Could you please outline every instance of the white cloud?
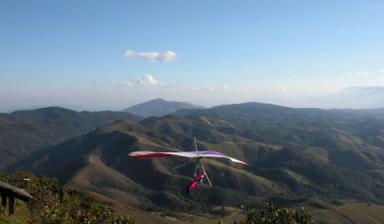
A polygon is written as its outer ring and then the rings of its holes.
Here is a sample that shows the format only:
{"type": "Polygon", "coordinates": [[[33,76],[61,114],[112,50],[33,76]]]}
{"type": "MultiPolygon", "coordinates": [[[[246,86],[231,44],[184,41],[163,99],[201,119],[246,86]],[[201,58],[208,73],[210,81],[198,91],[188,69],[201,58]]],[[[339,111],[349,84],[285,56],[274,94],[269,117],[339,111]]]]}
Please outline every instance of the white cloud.
{"type": "MultiPolygon", "coordinates": [[[[368,77],[369,75],[369,73],[367,72],[356,72],[355,74],[359,76],[368,77]]],[[[353,73],[352,72],[352,74],[353,74],[353,73]]]]}
{"type": "Polygon", "coordinates": [[[230,87],[226,85],[225,86],[224,84],[223,89],[228,90],[230,89],[230,87]]]}
{"type": "Polygon", "coordinates": [[[168,62],[172,61],[176,59],[177,55],[174,51],[166,51],[162,53],[152,51],[148,52],[136,52],[130,49],[125,52],[125,57],[130,58],[140,58],[151,61],[152,62],[168,62]]]}
{"type": "Polygon", "coordinates": [[[380,69],[382,70],[379,70],[379,73],[384,73],[384,69],[380,69]]]}
{"type": "Polygon", "coordinates": [[[194,86],[190,86],[189,89],[193,91],[201,90],[200,89],[200,87],[194,86]]]}
{"type": "Polygon", "coordinates": [[[133,78],[128,80],[122,81],[112,81],[108,83],[114,86],[128,86],[126,87],[133,86],[153,86],[164,85],[164,83],[156,79],[150,74],[145,74],[142,76],[133,78]]]}
{"type": "Polygon", "coordinates": [[[210,86],[204,87],[194,86],[190,86],[189,89],[193,91],[200,91],[198,90],[205,91],[214,91],[215,89],[215,88],[210,86]]]}

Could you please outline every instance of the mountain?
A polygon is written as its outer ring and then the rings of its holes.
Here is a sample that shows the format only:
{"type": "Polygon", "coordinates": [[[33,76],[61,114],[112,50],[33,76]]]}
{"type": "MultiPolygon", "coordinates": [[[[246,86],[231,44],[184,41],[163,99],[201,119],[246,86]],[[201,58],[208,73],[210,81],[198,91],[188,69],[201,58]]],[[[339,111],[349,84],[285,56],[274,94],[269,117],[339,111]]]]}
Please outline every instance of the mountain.
{"type": "MultiPolygon", "coordinates": [[[[225,105],[202,110],[192,110],[183,116],[173,114],[158,118],[153,117],[138,121],[122,120],[99,128],[85,135],[73,138],[63,143],[38,151],[25,160],[8,168],[14,170],[26,169],[38,174],[43,174],[58,178],[59,182],[71,188],[75,188],[96,195],[116,207],[130,212],[134,208],[147,211],[202,212],[215,213],[217,206],[237,207],[241,204],[253,203],[268,199],[274,199],[283,203],[295,203],[299,201],[317,209],[327,209],[327,214],[346,215],[336,212],[343,206],[331,200],[339,200],[341,204],[353,201],[360,204],[351,207],[363,207],[363,203],[384,204],[384,117],[376,111],[303,109],[256,103],[225,105]],[[127,153],[138,150],[191,150],[193,146],[193,137],[197,137],[199,149],[214,149],[250,163],[249,167],[239,167],[223,161],[205,159],[204,163],[214,185],[212,189],[202,188],[187,195],[184,188],[191,178],[194,168],[194,164],[188,164],[178,169],[172,168],[188,162],[182,159],[135,159],[127,157],[127,153]]],[[[326,210],[321,210],[319,214],[325,215],[326,210]]]]}
{"type": "Polygon", "coordinates": [[[29,155],[33,151],[63,142],[73,137],[84,134],[96,128],[121,119],[138,120],[139,117],[126,112],[113,112],[109,111],[95,112],[79,112],[57,107],[48,107],[39,109],[18,111],[7,114],[0,114],[0,168],[1,168],[29,155]]]}
{"type": "Polygon", "coordinates": [[[128,112],[139,116],[142,117],[160,117],[165,115],[170,114],[182,109],[202,109],[202,107],[191,104],[190,103],[173,101],[169,101],[159,98],[157,99],[151,100],[146,102],[135,105],[127,108],[121,111],[123,111],[128,112]]]}
{"type": "MultiPolygon", "coordinates": [[[[37,174],[42,174],[58,178],[59,182],[70,188],[80,189],[98,196],[118,207],[122,205],[128,205],[148,209],[157,209],[162,207],[179,211],[199,211],[201,201],[212,201],[208,205],[220,204],[221,194],[234,195],[228,197],[231,202],[255,199],[267,195],[278,195],[281,187],[275,186],[271,181],[243,170],[214,161],[207,161],[206,165],[214,184],[218,186],[214,191],[214,195],[188,195],[185,191],[185,187],[188,183],[195,166],[190,164],[177,170],[171,168],[187,161],[181,159],[159,160],[138,160],[130,158],[126,155],[131,151],[139,149],[156,150],[173,150],[177,147],[187,149],[192,147],[192,140],[181,133],[180,140],[170,140],[168,135],[164,135],[164,139],[159,138],[159,134],[139,123],[127,121],[120,121],[98,129],[84,136],[78,137],[61,144],[39,152],[30,158],[19,163],[12,169],[25,169],[30,170],[37,174]]],[[[209,143],[199,140],[199,147],[207,147],[209,143]]]]}

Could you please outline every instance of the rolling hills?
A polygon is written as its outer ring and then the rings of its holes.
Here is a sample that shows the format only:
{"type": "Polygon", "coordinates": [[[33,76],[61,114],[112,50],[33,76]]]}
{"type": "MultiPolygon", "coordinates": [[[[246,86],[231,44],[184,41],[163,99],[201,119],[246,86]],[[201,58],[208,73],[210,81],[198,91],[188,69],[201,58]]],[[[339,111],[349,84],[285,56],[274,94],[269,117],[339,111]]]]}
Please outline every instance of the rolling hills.
{"type": "Polygon", "coordinates": [[[124,119],[137,120],[141,118],[126,112],[114,112],[110,111],[94,112],[79,112],[57,107],[48,107],[34,110],[17,111],[7,114],[0,114],[0,169],[18,160],[27,156],[32,152],[36,150],[63,142],[73,137],[84,134],[94,129],[120,119],[124,119]]]}
{"type": "MultiPolygon", "coordinates": [[[[303,197],[307,200],[336,200],[380,204],[384,202],[384,122],[380,111],[300,109],[257,103],[217,106],[209,109],[184,111],[182,115],[169,115],[159,118],[153,117],[138,121],[121,120],[99,128],[85,135],[73,138],[63,143],[40,150],[29,157],[8,168],[12,170],[24,169],[58,178],[59,182],[70,188],[80,189],[98,197],[124,212],[131,212],[138,208],[142,211],[170,211],[181,213],[188,211],[195,213],[214,213],[217,206],[238,206],[245,203],[252,203],[271,198],[283,198],[288,201],[303,197]],[[194,166],[190,164],[176,170],[172,168],[187,161],[180,159],[158,159],[154,160],[134,159],[127,157],[128,152],[139,150],[191,150],[193,137],[197,137],[199,149],[214,149],[249,162],[251,166],[243,168],[234,166],[222,161],[205,160],[207,170],[214,185],[212,189],[202,188],[189,195],[183,189],[190,179],[194,166]]],[[[332,209],[326,214],[335,214],[332,209]]]]}

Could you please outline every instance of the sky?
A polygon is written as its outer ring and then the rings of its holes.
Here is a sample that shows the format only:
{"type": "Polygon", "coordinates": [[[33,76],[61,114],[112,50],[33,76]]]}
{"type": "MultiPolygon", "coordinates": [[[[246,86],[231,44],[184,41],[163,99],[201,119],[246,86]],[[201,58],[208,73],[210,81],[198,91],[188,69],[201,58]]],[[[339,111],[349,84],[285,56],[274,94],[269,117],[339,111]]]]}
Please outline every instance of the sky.
{"type": "Polygon", "coordinates": [[[133,104],[160,97],[170,100],[186,101],[206,106],[254,101],[301,107],[336,107],[340,104],[326,105],[327,99],[348,87],[384,87],[384,0],[243,0],[239,1],[231,0],[140,0],[136,1],[124,0],[0,0],[0,111],[5,112],[13,110],[55,105],[81,110],[119,110],[133,104]]]}

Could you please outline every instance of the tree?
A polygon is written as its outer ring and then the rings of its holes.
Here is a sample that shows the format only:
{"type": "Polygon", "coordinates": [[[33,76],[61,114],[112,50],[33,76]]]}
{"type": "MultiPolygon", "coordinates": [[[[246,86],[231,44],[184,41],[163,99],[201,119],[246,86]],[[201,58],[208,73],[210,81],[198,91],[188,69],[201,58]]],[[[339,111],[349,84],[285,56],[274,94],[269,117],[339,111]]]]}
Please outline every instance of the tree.
{"type": "Polygon", "coordinates": [[[314,224],[315,222],[312,214],[308,209],[303,207],[299,209],[287,208],[280,208],[271,203],[266,203],[263,208],[259,209],[254,207],[249,207],[251,206],[245,208],[245,216],[246,214],[245,220],[240,222],[242,224],[314,224]]]}

